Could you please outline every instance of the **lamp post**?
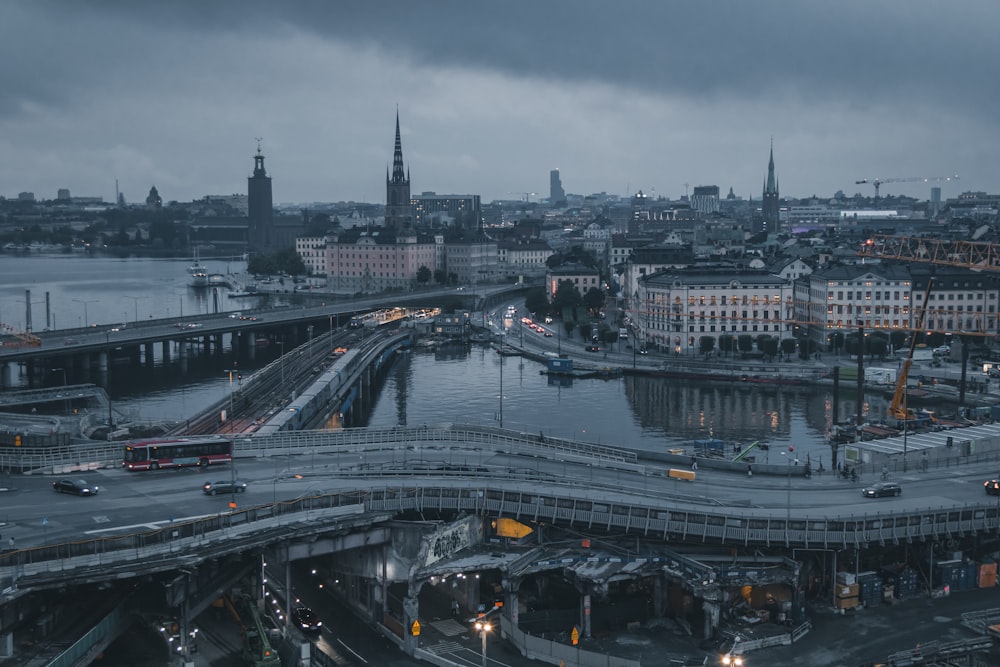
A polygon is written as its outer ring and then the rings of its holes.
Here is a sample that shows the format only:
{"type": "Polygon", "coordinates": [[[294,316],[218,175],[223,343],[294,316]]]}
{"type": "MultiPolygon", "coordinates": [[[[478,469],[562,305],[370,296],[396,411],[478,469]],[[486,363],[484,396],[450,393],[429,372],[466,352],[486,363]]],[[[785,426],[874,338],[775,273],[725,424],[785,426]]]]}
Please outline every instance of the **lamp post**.
{"type": "Polygon", "coordinates": [[[479,633],[481,637],[481,645],[482,667],[486,667],[487,665],[486,649],[487,641],[487,633],[491,631],[492,627],[487,621],[475,621],[475,628],[479,633]]]}
{"type": "Polygon", "coordinates": [[[504,344],[504,336],[501,332],[501,342],[499,355],[500,359],[499,388],[499,405],[498,420],[500,428],[503,429],[503,370],[505,362],[505,356],[503,352],[504,344]]]}
{"type": "Polygon", "coordinates": [[[83,304],[84,310],[84,326],[89,327],[90,323],[88,315],[88,304],[93,303],[97,303],[100,301],[98,300],[73,299],[73,301],[79,303],[83,304]]]}
{"type": "Polygon", "coordinates": [[[786,478],[787,482],[786,487],[786,529],[786,535],[789,529],[790,517],[791,493],[791,468],[793,461],[794,446],[789,445],[787,452],[782,452],[782,456],[785,456],[787,460],[786,473],[786,478]]]}
{"type": "Polygon", "coordinates": [[[106,390],[108,402],[108,415],[109,433],[114,430],[112,405],[111,392],[111,379],[112,357],[112,350],[110,346],[110,331],[105,331],[106,340],[107,368],[107,375],[106,390]]]}
{"type": "Polygon", "coordinates": [[[138,313],[137,304],[140,299],[144,299],[148,297],[141,297],[131,296],[125,295],[125,299],[126,298],[133,300],[134,308],[134,322],[138,323],[138,313]]]}

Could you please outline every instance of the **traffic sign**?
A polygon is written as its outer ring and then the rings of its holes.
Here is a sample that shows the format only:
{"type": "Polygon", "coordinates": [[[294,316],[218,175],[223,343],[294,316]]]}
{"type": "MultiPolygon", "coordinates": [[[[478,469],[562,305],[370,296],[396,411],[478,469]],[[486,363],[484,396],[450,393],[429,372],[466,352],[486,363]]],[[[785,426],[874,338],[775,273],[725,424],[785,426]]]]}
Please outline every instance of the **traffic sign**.
{"type": "Polygon", "coordinates": [[[574,626],[571,633],[571,639],[574,646],[578,645],[579,641],[579,636],[580,634],[578,628],[574,626]]]}
{"type": "Polygon", "coordinates": [[[414,620],[411,626],[411,634],[414,636],[419,636],[421,632],[421,627],[418,620],[414,620]]]}

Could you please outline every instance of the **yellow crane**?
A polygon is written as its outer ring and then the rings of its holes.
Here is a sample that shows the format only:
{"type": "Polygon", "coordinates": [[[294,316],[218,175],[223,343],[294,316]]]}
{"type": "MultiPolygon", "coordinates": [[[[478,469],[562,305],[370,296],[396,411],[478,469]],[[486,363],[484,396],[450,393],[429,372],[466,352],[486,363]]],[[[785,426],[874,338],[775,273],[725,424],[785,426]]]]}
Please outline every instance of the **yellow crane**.
{"type": "Polygon", "coordinates": [[[913,355],[917,338],[916,331],[920,330],[922,325],[934,279],[928,279],[921,307],[918,312],[914,332],[910,337],[910,343],[907,357],[903,362],[898,377],[893,397],[888,408],[888,416],[898,421],[911,421],[916,419],[917,415],[908,407],[904,403],[905,389],[909,371],[913,361],[913,355]]]}

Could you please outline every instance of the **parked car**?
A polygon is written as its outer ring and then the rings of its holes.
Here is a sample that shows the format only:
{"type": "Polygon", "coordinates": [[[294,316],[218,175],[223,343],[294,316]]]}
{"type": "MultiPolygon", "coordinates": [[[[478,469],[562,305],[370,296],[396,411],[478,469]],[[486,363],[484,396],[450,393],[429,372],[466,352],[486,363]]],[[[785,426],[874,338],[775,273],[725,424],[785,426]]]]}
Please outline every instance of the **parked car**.
{"type": "Polygon", "coordinates": [[[299,629],[305,633],[317,633],[321,631],[322,627],[322,622],[312,609],[305,606],[294,607],[291,613],[292,620],[299,629]]]}
{"type": "Polygon", "coordinates": [[[58,493],[70,493],[82,496],[90,496],[97,495],[99,490],[99,486],[90,484],[84,480],[80,479],[62,479],[52,483],[54,490],[58,493]]]}
{"type": "Polygon", "coordinates": [[[590,352],[597,352],[601,351],[599,346],[594,344],[591,344],[587,346],[586,350],[590,352]]]}
{"type": "Polygon", "coordinates": [[[899,483],[887,481],[885,482],[879,482],[863,489],[863,497],[874,497],[897,496],[901,495],[901,487],[899,483]]]}
{"type": "Polygon", "coordinates": [[[950,355],[951,351],[951,348],[947,346],[940,346],[933,349],[933,354],[945,356],[950,355]]]}
{"type": "Polygon", "coordinates": [[[77,345],[81,342],[78,339],[74,338],[66,338],[64,341],[64,345],[68,346],[73,345],[77,345]]]}
{"type": "Polygon", "coordinates": [[[203,486],[204,493],[211,495],[215,495],[218,493],[228,493],[245,492],[247,488],[247,483],[239,480],[231,481],[228,480],[224,481],[220,481],[206,482],[203,486]]]}
{"type": "Polygon", "coordinates": [[[990,479],[992,480],[987,480],[984,484],[985,491],[987,495],[1000,495],[1000,479],[990,479]]]}

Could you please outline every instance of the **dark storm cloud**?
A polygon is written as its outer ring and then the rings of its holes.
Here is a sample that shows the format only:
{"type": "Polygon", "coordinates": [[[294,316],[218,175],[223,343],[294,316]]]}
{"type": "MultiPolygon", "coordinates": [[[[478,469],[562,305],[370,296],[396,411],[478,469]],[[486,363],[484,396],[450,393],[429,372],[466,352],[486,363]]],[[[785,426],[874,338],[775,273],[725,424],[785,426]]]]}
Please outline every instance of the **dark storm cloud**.
{"type": "Polygon", "coordinates": [[[770,138],[775,138],[782,192],[796,195],[851,190],[857,178],[962,174],[961,188],[994,190],[998,177],[992,146],[1000,139],[997,116],[1000,47],[992,33],[1000,18],[1000,3],[905,0],[870,2],[562,0],[483,2],[240,1],[26,0],[4,3],[0,39],[0,195],[32,189],[51,194],[57,185],[106,196],[119,178],[133,202],[154,183],[168,199],[242,191],[256,136],[263,136],[278,201],[382,198],[380,174],[391,159],[394,106],[401,109],[405,158],[414,168],[414,189],[481,193],[485,199],[546,187],[548,169],[562,166],[570,192],[650,190],[677,197],[689,182],[734,186],[741,197],[761,190],[770,138]]]}
{"type": "Polygon", "coordinates": [[[648,0],[602,1],[414,2],[407,0],[372,2],[330,2],[326,0],[283,3],[254,0],[239,2],[175,2],[149,3],[118,0],[98,3],[42,2],[49,18],[99,16],[102,20],[127,21],[140,30],[164,29],[206,36],[222,31],[266,34],[284,25],[357,45],[374,45],[425,64],[484,68],[518,76],[569,81],[600,81],[661,94],[757,98],[792,89],[807,97],[850,98],[855,105],[875,104],[898,96],[958,98],[972,110],[997,103],[1000,45],[994,34],[1000,18],[1000,4],[991,0],[960,1],[904,0],[877,2],[853,0],[825,3],[760,0],[752,2],[655,2],[648,0]]]}

